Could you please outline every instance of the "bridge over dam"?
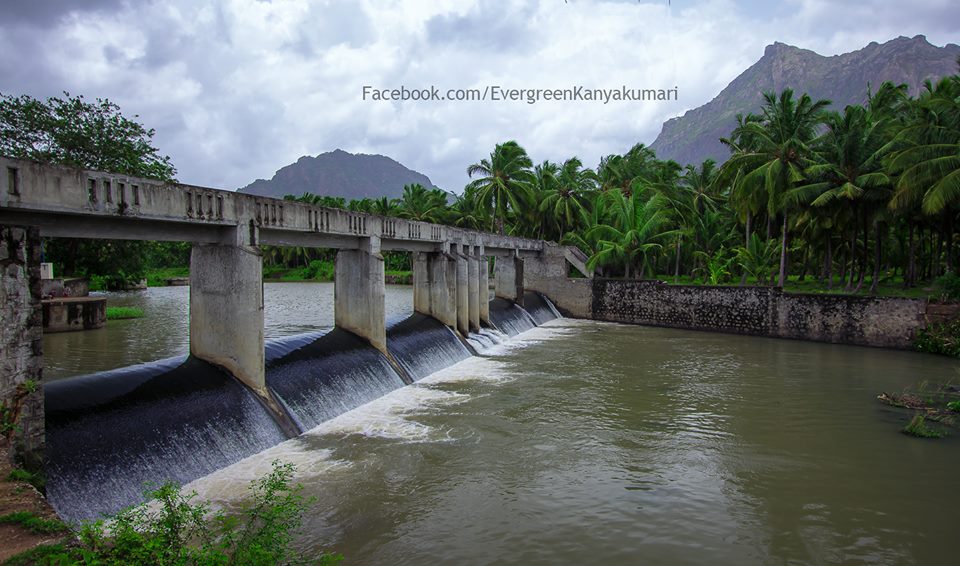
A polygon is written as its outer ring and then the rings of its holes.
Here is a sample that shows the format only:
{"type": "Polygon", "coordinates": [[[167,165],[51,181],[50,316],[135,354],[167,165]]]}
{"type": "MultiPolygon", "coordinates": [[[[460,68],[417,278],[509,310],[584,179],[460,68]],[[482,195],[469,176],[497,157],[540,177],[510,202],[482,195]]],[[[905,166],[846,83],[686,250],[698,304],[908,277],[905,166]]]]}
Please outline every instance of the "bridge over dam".
{"type": "Polygon", "coordinates": [[[39,236],[192,242],[190,281],[190,354],[225,368],[254,390],[265,394],[263,366],[263,311],[262,260],[258,245],[337,248],[335,279],[335,326],[354,333],[386,353],[384,305],[384,263],[380,250],[413,252],[414,310],[436,319],[465,336],[489,323],[489,274],[487,258],[495,257],[495,296],[522,303],[523,289],[535,289],[557,270],[566,277],[566,260],[585,273],[585,257],[574,248],[562,248],[547,242],[460,229],[448,226],[379,216],[221,190],[62,167],[0,157],[4,186],[0,188],[0,224],[39,228],[39,236]]]}
{"type": "MultiPolygon", "coordinates": [[[[334,283],[335,331],[355,337],[381,353],[406,384],[414,378],[390,351],[385,313],[385,272],[382,251],[412,252],[414,311],[436,321],[467,346],[466,339],[491,326],[490,286],[497,302],[522,305],[527,291],[556,295],[558,281],[566,281],[570,264],[586,274],[585,257],[579,251],[543,241],[465,230],[443,225],[366,214],[179,183],[173,183],[0,157],[0,228],[2,232],[3,348],[2,398],[6,407],[14,407],[18,418],[13,455],[21,462],[40,466],[44,458],[44,421],[50,428],[54,414],[45,419],[43,389],[35,386],[42,376],[42,335],[38,293],[40,237],[56,237],[190,242],[189,359],[205,361],[237,378],[272,414],[288,438],[306,427],[300,418],[289,418],[290,407],[268,386],[265,367],[264,300],[261,245],[332,248],[337,250],[334,283]]],[[[588,317],[591,299],[588,279],[570,282],[575,291],[557,299],[557,307],[569,314],[588,317]]],[[[64,387],[48,387],[47,412],[60,406],[56,392],[64,387]]],[[[48,464],[59,457],[51,452],[66,449],[62,441],[46,447],[48,464]]]]}

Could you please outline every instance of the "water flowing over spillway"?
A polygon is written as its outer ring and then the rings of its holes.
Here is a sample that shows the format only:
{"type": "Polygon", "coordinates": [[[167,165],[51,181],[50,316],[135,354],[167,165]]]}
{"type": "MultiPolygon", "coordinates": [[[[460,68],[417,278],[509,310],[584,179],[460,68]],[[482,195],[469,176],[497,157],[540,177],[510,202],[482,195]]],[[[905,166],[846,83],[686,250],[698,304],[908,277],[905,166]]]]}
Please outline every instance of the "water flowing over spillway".
{"type": "MultiPolygon", "coordinates": [[[[48,461],[47,497],[63,518],[72,521],[95,518],[141,501],[146,483],[186,483],[276,445],[288,438],[271,413],[254,394],[221,369],[194,358],[181,357],[48,383],[45,387],[48,461]]],[[[406,385],[387,357],[361,338],[339,329],[287,337],[265,344],[266,385],[302,433],[406,385]]],[[[387,335],[388,350],[396,363],[414,382],[470,357],[470,351],[452,330],[430,317],[416,314],[389,325],[387,335]]],[[[550,303],[534,293],[524,298],[537,315],[500,298],[490,302],[490,318],[496,329],[485,328],[467,338],[475,351],[481,351],[557,316],[550,303]]]]}
{"type": "Polygon", "coordinates": [[[514,336],[520,333],[534,328],[537,324],[528,312],[514,303],[501,298],[496,298],[490,302],[489,309],[490,320],[499,330],[509,336],[514,336]]]}
{"type": "Polygon", "coordinates": [[[95,518],[141,500],[146,482],[161,483],[167,481],[185,483],[283,441],[286,437],[271,416],[252,393],[226,373],[203,361],[183,358],[54,382],[46,386],[47,496],[61,516],[70,521],[95,518]]]}
{"type": "Polygon", "coordinates": [[[470,356],[470,352],[450,329],[432,317],[417,313],[387,328],[387,342],[389,350],[397,362],[413,380],[418,380],[464,359],[470,356]]]}
{"type": "Polygon", "coordinates": [[[335,328],[320,338],[282,357],[267,363],[266,372],[267,385],[281,401],[302,431],[308,430],[327,420],[361,405],[404,385],[403,381],[383,354],[355,335],[335,328]]]}

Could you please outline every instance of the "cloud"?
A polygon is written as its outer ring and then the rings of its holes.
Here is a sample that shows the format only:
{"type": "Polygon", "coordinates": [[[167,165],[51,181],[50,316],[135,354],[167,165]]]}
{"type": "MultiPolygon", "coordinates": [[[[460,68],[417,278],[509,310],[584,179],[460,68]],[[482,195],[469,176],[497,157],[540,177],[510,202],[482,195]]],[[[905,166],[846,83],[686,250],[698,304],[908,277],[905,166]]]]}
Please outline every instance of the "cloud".
{"type": "Polygon", "coordinates": [[[637,142],[652,143],[664,120],[706,102],[762,55],[764,46],[777,40],[829,54],[857,49],[870,42],[923,33],[934,43],[957,42],[960,21],[946,0],[924,2],[795,0],[779,3],[722,0],[666,1],[511,0],[350,2],[293,0],[282,2],[174,0],[144,4],[105,0],[80,3],[44,1],[13,3],[0,24],[0,92],[48,97],[63,91],[109,98],[157,132],[155,143],[174,160],[183,181],[227,188],[242,186],[304,156],[336,149],[386,154],[426,174],[439,186],[459,191],[467,180],[464,170],[505,139],[517,139],[538,160],[561,160],[574,154],[594,166],[605,153],[622,152],[637,142]],[[453,102],[377,102],[361,100],[363,85],[385,88],[481,89],[495,85],[505,88],[679,88],[680,100],[667,102],[453,102]]]}

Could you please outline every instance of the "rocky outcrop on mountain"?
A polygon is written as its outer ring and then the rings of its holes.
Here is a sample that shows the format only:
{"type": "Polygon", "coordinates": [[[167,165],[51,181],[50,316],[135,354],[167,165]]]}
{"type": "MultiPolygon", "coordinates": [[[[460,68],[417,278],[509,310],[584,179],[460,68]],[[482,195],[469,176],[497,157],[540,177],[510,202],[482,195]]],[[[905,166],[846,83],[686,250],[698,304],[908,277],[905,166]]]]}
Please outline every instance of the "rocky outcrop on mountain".
{"type": "Polygon", "coordinates": [[[908,84],[911,95],[917,95],[926,79],[935,80],[957,72],[960,47],[954,44],[938,47],[929,43],[923,35],[912,38],[901,37],[882,44],[874,42],[857,51],[834,56],[822,56],[812,51],[780,43],[767,46],[762,58],[733,81],[713,100],[665,123],[660,134],[651,146],[661,159],[672,159],[682,164],[699,163],[709,157],[722,162],[729,156],[729,150],[719,142],[719,138],[728,136],[736,124],[736,115],[759,111],[762,104],[762,92],[778,92],[791,87],[797,94],[806,92],[815,99],[826,98],[832,101],[832,109],[841,110],[847,105],[865,103],[871,85],[874,90],[884,81],[908,84]]]}

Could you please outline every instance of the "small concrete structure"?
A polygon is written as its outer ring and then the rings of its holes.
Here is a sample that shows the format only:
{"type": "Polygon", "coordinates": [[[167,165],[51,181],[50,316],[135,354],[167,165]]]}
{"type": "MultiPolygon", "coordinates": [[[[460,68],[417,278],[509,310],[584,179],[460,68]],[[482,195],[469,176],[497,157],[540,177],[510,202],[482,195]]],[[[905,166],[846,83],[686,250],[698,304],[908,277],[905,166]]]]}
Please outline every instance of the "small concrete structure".
{"type": "Polygon", "coordinates": [[[102,328],[106,322],[106,297],[97,297],[82,296],[78,297],[64,297],[45,299],[41,301],[42,308],[43,332],[52,333],[90,330],[102,328]]]}

